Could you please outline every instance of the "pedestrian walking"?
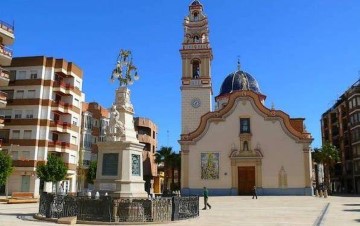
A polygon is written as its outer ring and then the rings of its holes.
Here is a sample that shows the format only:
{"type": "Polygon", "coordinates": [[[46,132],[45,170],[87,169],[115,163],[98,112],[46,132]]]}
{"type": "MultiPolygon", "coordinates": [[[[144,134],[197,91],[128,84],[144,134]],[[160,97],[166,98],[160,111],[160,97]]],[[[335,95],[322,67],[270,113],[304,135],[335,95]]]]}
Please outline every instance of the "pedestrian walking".
{"type": "Polygon", "coordinates": [[[207,208],[208,206],[210,210],[211,208],[211,206],[208,202],[208,191],[206,187],[205,186],[203,191],[204,201],[204,206],[203,210],[206,210],[207,208]]]}
{"type": "Polygon", "coordinates": [[[254,186],[252,190],[253,195],[252,199],[254,199],[255,196],[257,200],[257,195],[256,186],[254,186]]]}

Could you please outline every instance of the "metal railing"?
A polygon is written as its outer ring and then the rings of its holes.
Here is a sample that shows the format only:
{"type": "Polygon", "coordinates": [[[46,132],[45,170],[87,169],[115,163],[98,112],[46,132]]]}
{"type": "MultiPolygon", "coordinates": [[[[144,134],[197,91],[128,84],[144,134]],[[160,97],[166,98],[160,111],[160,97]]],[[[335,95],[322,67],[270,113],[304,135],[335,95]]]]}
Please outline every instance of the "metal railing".
{"type": "Polygon", "coordinates": [[[4,55],[7,55],[8,57],[12,57],[13,53],[14,52],[10,49],[2,45],[0,45],[0,53],[4,55]]]}
{"type": "Polygon", "coordinates": [[[180,220],[192,218],[199,216],[199,196],[185,197],[159,198],[150,200],[146,199],[114,199],[109,196],[103,196],[99,198],[79,196],[71,196],[57,195],[48,193],[44,193],[40,195],[39,214],[44,216],[47,218],[55,218],[77,216],[77,219],[81,221],[123,222],[163,222],[180,220]]]}
{"type": "Polygon", "coordinates": [[[8,32],[14,33],[14,25],[11,25],[8,23],[0,20],[0,27],[5,30],[10,31],[8,32]]]}

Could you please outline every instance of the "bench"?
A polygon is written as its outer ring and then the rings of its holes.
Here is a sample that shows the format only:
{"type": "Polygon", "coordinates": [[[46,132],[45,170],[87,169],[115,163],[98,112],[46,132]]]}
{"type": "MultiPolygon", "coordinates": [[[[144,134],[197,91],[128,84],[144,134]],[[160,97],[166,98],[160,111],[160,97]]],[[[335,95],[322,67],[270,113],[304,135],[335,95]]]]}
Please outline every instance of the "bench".
{"type": "Polygon", "coordinates": [[[26,203],[37,203],[38,201],[38,199],[36,198],[34,198],[34,194],[30,192],[12,192],[12,195],[10,199],[8,199],[7,203],[9,204],[26,203]]]}
{"type": "Polygon", "coordinates": [[[33,193],[29,192],[12,192],[12,196],[10,196],[14,199],[30,199],[34,198],[34,197],[33,193]]]}

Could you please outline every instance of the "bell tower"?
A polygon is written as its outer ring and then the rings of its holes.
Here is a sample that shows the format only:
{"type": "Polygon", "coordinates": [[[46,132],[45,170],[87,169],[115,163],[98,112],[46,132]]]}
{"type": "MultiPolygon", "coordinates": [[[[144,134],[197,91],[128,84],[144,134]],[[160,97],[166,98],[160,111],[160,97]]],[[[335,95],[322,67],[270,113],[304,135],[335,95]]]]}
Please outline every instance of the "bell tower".
{"type": "Polygon", "coordinates": [[[181,104],[182,110],[182,134],[190,133],[196,129],[200,122],[201,116],[212,110],[211,102],[212,98],[211,69],[211,62],[213,57],[212,50],[210,46],[209,37],[208,20],[206,16],[203,12],[203,5],[198,0],[194,0],[189,6],[189,14],[185,17],[183,25],[184,27],[184,39],[180,50],[182,61],[181,95],[182,100],[181,104]]]}

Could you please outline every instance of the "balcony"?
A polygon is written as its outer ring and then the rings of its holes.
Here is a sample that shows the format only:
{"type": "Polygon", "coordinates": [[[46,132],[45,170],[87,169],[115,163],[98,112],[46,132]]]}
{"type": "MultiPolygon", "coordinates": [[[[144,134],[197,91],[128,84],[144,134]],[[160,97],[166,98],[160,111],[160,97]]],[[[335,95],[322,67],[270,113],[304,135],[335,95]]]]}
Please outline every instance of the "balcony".
{"type": "Polygon", "coordinates": [[[48,142],[49,151],[54,152],[64,152],[66,148],[67,149],[70,148],[70,143],[59,141],[52,141],[48,142]]]}
{"type": "Polygon", "coordinates": [[[5,22],[0,20],[0,36],[2,39],[3,44],[8,45],[12,45],[14,41],[14,26],[9,24],[5,22]]]}
{"type": "Polygon", "coordinates": [[[14,167],[36,167],[37,163],[37,161],[33,160],[13,160],[12,162],[14,167]]]}
{"type": "Polygon", "coordinates": [[[0,108],[5,108],[7,103],[7,93],[0,91],[0,108]]]}
{"type": "Polygon", "coordinates": [[[0,65],[3,66],[10,66],[13,54],[12,50],[11,50],[8,48],[2,45],[0,45],[0,65]]]}
{"type": "MultiPolygon", "coordinates": [[[[4,124],[5,120],[3,116],[0,116],[0,129],[4,127],[4,124]]],[[[0,145],[1,147],[1,143],[0,145]]]]}
{"type": "Polygon", "coordinates": [[[71,129],[71,123],[58,121],[51,121],[50,126],[50,127],[55,128],[54,130],[60,133],[68,133],[68,130],[71,129]]]}
{"type": "Polygon", "coordinates": [[[8,86],[9,82],[9,76],[8,71],[7,71],[0,67],[0,86],[8,86]]]}
{"type": "Polygon", "coordinates": [[[53,87],[53,91],[56,92],[61,93],[67,95],[71,95],[75,94],[77,95],[81,95],[81,90],[80,92],[79,88],[73,86],[68,83],[61,82],[57,81],[55,81],[53,87]],[[71,93],[72,91],[73,93],[71,93]]]}
{"type": "Polygon", "coordinates": [[[74,111],[74,112],[79,114],[80,113],[80,109],[75,107],[72,105],[68,103],[66,103],[62,101],[53,101],[51,107],[52,111],[58,112],[64,114],[64,113],[69,114],[72,112],[70,111],[74,111]]]}

